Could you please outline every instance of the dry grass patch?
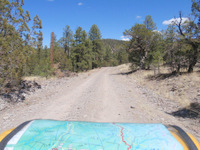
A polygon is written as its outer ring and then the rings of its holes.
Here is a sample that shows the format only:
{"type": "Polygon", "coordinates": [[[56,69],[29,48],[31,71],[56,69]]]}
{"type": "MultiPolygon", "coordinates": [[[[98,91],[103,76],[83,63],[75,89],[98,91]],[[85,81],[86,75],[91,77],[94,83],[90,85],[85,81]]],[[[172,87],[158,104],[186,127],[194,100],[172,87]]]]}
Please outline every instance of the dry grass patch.
{"type": "MultiPolygon", "coordinates": [[[[168,67],[161,67],[160,70],[160,74],[155,74],[154,70],[140,70],[128,75],[133,79],[134,79],[142,86],[149,88],[154,91],[158,94],[171,100],[178,102],[180,106],[185,107],[190,106],[191,103],[196,102],[200,102],[200,72],[196,69],[193,73],[189,74],[183,72],[182,75],[171,74],[168,67]]],[[[130,66],[128,65],[124,66],[123,64],[120,69],[124,71],[130,72],[130,69],[126,69],[130,66]]]]}

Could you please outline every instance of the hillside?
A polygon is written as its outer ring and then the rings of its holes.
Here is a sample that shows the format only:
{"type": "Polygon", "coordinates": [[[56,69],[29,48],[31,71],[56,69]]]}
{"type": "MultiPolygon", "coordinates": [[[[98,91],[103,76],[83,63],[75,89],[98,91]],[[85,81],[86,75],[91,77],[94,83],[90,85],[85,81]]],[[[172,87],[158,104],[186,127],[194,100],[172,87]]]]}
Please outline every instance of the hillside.
{"type": "Polygon", "coordinates": [[[102,40],[104,47],[110,47],[112,51],[113,52],[117,52],[121,50],[125,50],[125,44],[128,42],[125,41],[113,39],[102,39],[102,40]]]}

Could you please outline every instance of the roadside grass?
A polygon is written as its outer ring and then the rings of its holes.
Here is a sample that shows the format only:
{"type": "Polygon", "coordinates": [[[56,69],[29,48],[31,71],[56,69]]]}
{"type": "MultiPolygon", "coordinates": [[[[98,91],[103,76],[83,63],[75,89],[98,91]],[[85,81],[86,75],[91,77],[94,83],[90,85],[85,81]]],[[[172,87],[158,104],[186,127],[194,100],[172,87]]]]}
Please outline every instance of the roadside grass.
{"type": "MultiPolygon", "coordinates": [[[[195,68],[194,72],[189,74],[185,71],[183,70],[180,75],[171,74],[170,69],[167,67],[162,67],[164,66],[160,67],[160,72],[158,75],[157,71],[155,74],[155,70],[139,70],[133,73],[127,75],[134,80],[136,80],[140,85],[148,88],[152,90],[163,97],[179,103],[181,107],[189,107],[191,103],[195,102],[200,101],[200,75],[199,68],[195,68]]],[[[124,74],[131,71],[129,66],[131,65],[129,64],[126,64],[119,66],[120,71],[124,74]]]]}

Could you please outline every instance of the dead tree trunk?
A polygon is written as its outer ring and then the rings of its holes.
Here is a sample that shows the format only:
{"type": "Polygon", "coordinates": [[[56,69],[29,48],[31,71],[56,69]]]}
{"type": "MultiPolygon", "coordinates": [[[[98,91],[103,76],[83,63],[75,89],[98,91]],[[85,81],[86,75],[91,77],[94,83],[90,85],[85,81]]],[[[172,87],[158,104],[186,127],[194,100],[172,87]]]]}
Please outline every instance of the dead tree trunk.
{"type": "Polygon", "coordinates": [[[50,56],[51,66],[53,69],[53,60],[54,46],[54,32],[52,32],[51,35],[51,39],[50,52],[50,56]]]}

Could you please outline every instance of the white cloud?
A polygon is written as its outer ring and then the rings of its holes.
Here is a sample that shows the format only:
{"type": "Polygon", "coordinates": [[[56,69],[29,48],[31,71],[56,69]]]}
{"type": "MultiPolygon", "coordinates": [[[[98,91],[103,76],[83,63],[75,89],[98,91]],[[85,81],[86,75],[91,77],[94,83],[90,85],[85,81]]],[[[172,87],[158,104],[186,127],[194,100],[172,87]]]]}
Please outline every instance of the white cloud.
{"type": "Polygon", "coordinates": [[[153,32],[161,35],[164,34],[162,32],[157,30],[153,30],[153,32]]]}
{"type": "Polygon", "coordinates": [[[161,33],[161,32],[157,30],[153,30],[153,32],[161,33]]]}
{"type": "Polygon", "coordinates": [[[141,16],[136,16],[136,19],[141,19],[143,17],[141,16]]]}
{"type": "Polygon", "coordinates": [[[130,41],[130,37],[126,36],[121,36],[121,40],[124,41],[130,41]]]}
{"type": "Polygon", "coordinates": [[[81,6],[84,4],[80,2],[79,1],[78,5],[81,6]]]}
{"type": "MultiPolygon", "coordinates": [[[[180,18],[171,18],[173,19],[163,21],[162,23],[163,25],[167,25],[176,23],[180,22],[180,18]]],[[[189,18],[183,17],[182,20],[182,24],[186,23],[188,20],[189,22],[189,18]]]]}

